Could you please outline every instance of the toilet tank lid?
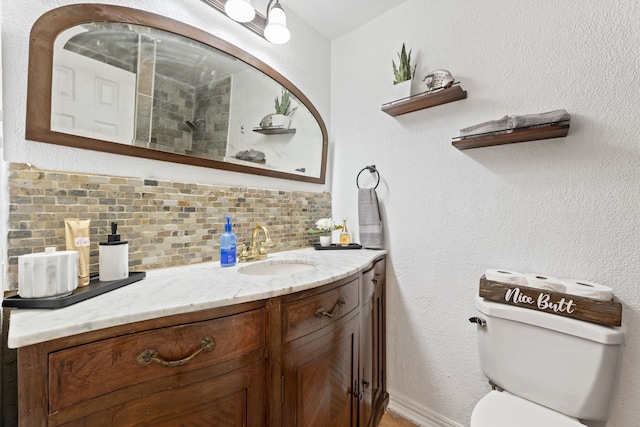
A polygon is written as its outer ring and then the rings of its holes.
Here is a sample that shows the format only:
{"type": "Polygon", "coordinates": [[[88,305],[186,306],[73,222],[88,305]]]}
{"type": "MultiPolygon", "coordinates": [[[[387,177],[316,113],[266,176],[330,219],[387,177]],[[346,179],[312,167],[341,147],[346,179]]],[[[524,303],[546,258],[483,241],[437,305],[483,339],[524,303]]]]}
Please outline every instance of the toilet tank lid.
{"type": "Polygon", "coordinates": [[[614,345],[623,343],[625,335],[625,326],[617,327],[600,325],[584,321],[553,314],[507,304],[490,301],[476,295],[475,300],[475,306],[480,312],[490,317],[496,317],[528,324],[556,331],[601,343],[614,345]]]}

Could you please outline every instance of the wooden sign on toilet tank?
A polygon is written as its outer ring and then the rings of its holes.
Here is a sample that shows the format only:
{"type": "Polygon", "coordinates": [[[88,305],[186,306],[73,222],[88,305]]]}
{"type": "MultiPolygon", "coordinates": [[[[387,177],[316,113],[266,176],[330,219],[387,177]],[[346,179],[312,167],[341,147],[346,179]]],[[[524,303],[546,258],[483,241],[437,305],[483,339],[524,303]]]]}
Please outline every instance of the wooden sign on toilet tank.
{"type": "Polygon", "coordinates": [[[480,280],[479,289],[479,296],[489,300],[553,314],[608,326],[621,326],[622,304],[616,301],[601,301],[584,297],[523,286],[504,283],[489,280],[483,275],[480,280]]]}

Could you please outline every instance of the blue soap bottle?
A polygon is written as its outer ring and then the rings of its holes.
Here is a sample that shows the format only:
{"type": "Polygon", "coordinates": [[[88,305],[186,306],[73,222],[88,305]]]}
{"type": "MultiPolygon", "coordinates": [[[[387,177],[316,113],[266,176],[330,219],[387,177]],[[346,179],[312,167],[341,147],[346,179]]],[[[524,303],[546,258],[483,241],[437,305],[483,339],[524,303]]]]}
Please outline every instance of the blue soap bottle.
{"type": "Polygon", "coordinates": [[[236,244],[237,240],[236,236],[232,231],[232,224],[230,223],[231,217],[226,215],[225,233],[221,235],[220,242],[220,265],[224,267],[234,266],[236,263],[236,244]]]}

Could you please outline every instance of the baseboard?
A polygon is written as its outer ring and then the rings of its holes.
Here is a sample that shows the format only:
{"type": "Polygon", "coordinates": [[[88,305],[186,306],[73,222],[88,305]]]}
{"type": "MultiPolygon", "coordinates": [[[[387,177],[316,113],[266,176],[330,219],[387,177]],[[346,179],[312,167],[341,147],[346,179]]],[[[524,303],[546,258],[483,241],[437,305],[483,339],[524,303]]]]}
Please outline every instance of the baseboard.
{"type": "Polygon", "coordinates": [[[390,394],[390,398],[388,408],[391,411],[422,427],[466,427],[435,413],[428,409],[397,395],[390,394]]]}

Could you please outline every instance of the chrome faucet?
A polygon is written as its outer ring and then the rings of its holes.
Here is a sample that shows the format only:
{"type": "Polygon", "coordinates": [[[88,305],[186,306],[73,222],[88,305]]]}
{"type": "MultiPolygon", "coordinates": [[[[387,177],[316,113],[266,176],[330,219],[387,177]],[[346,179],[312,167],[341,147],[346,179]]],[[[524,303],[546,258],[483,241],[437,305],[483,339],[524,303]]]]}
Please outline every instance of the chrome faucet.
{"type": "Polygon", "coordinates": [[[267,247],[273,247],[274,245],[269,233],[265,226],[259,225],[254,227],[252,232],[250,245],[248,249],[245,244],[241,244],[241,251],[237,261],[244,262],[267,259],[267,247]],[[258,234],[261,230],[264,234],[265,240],[258,243],[257,238],[258,234]]]}

